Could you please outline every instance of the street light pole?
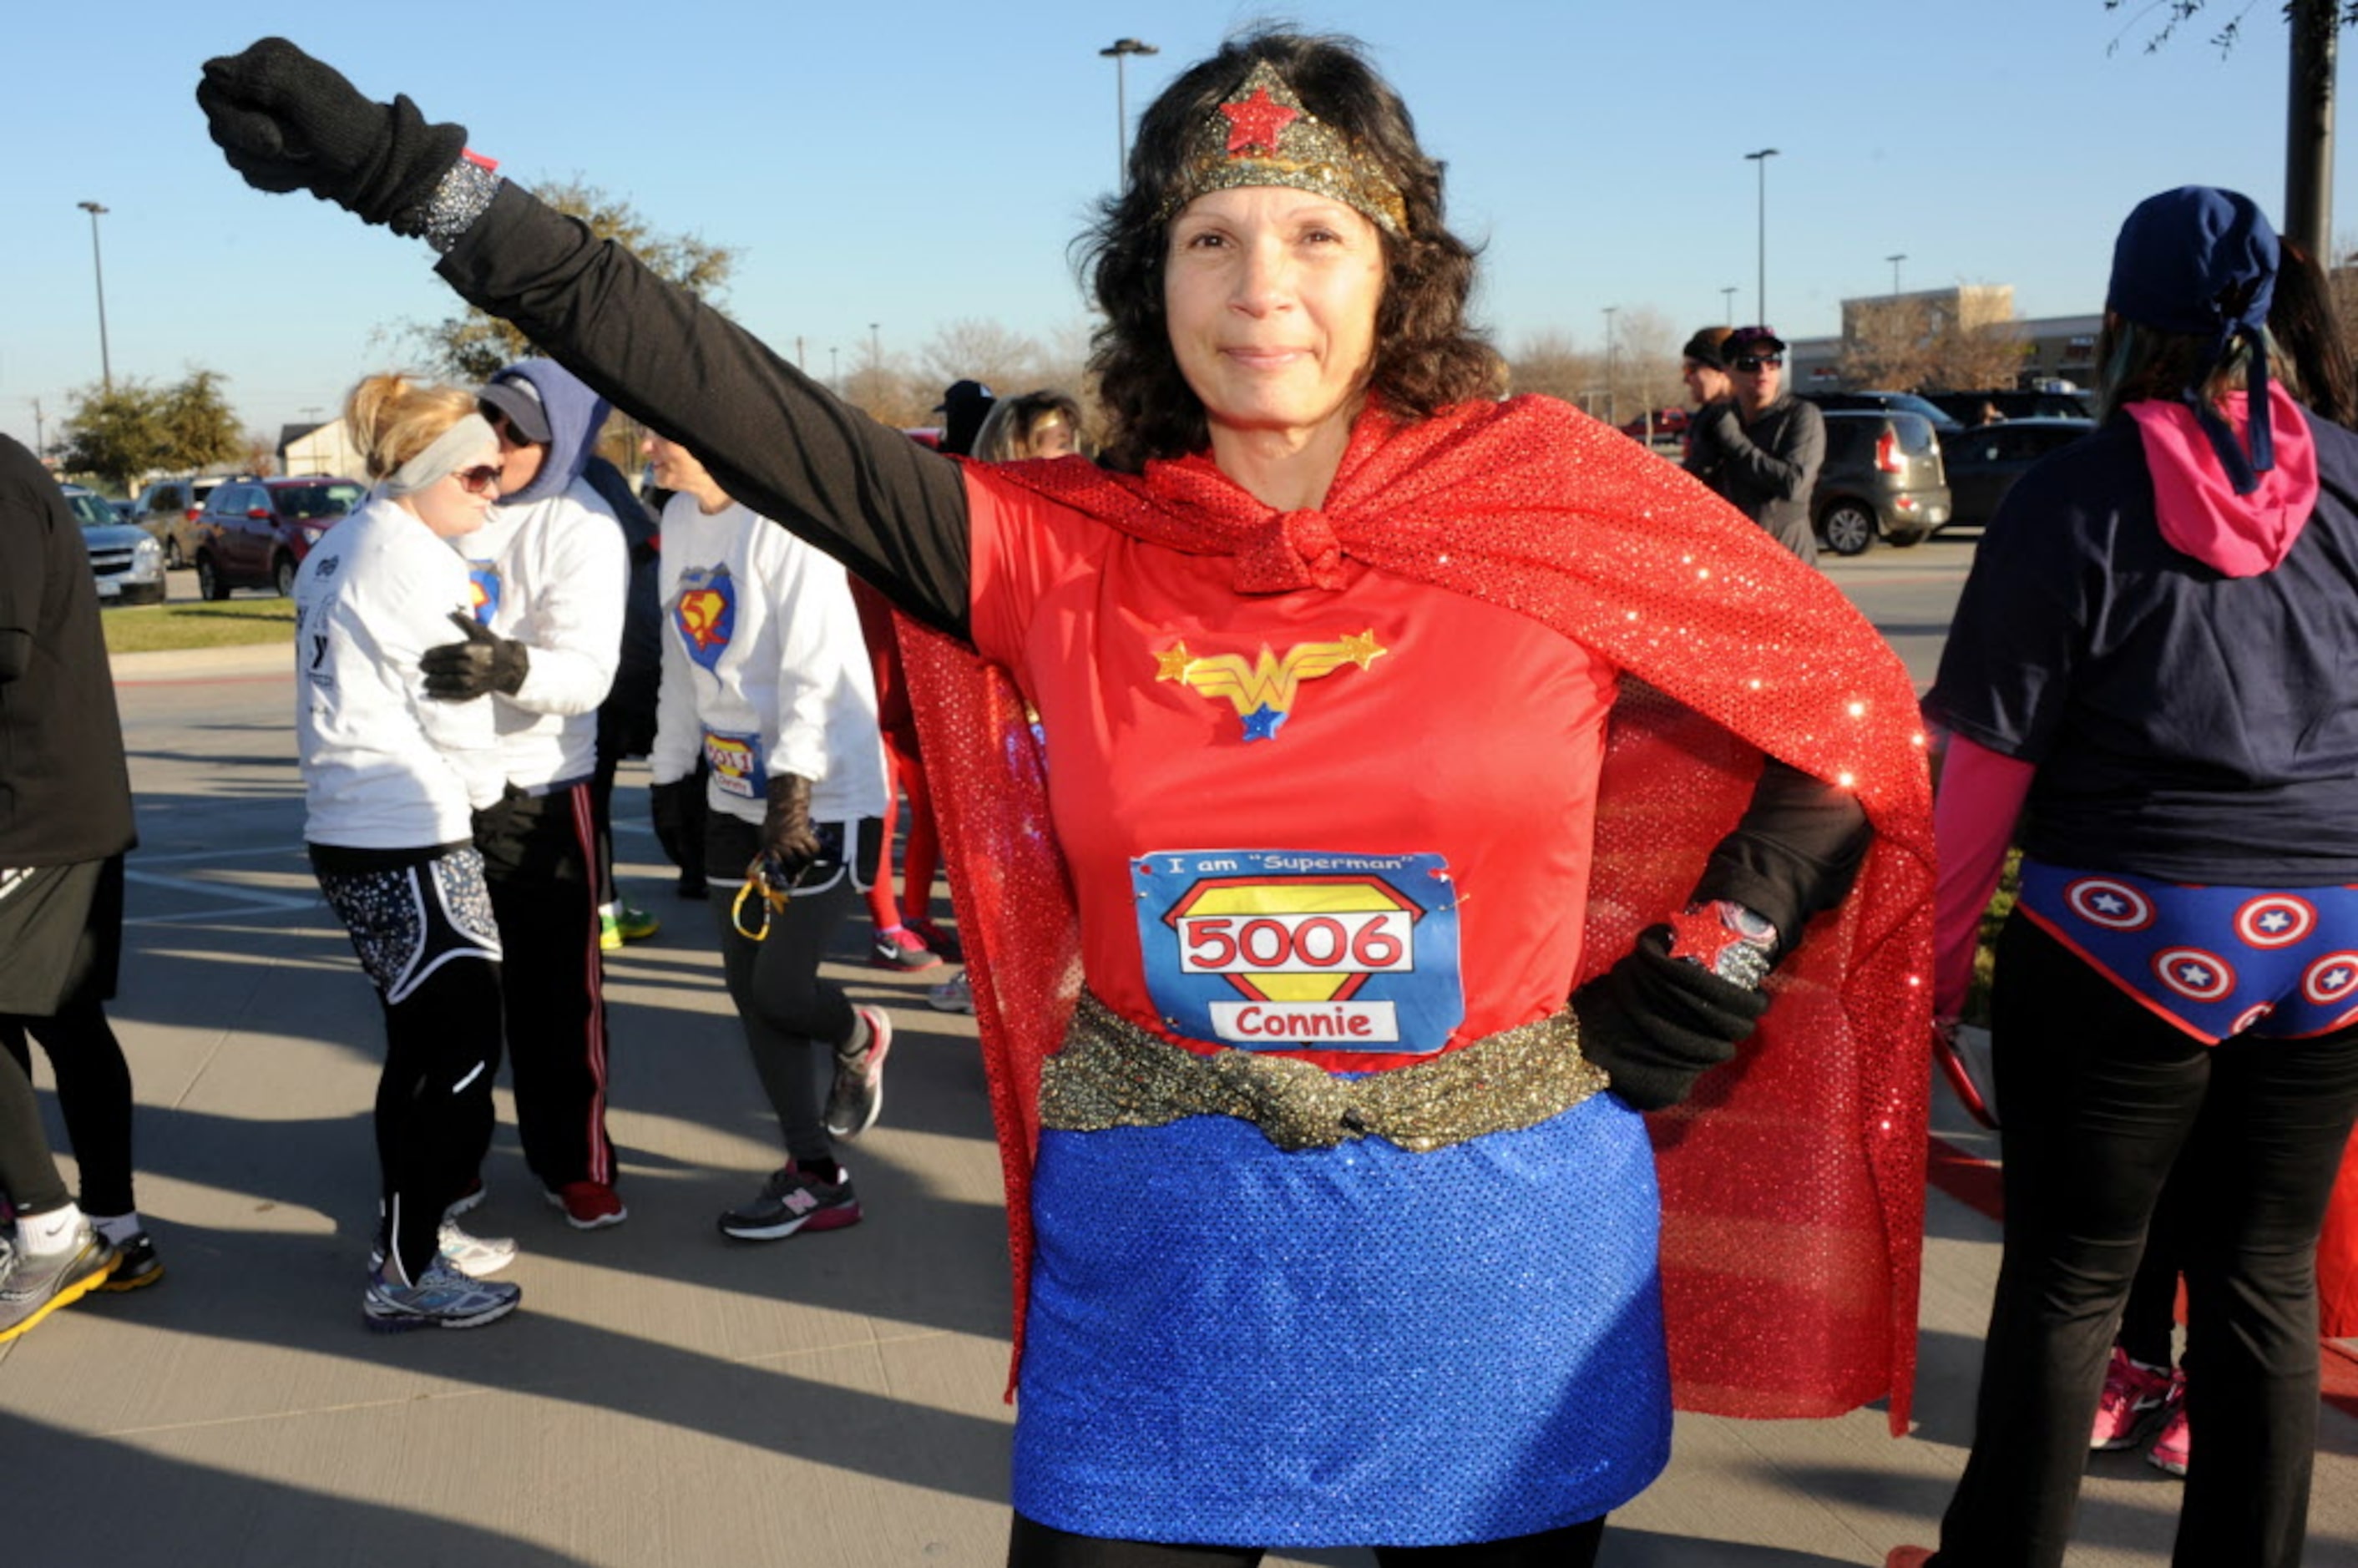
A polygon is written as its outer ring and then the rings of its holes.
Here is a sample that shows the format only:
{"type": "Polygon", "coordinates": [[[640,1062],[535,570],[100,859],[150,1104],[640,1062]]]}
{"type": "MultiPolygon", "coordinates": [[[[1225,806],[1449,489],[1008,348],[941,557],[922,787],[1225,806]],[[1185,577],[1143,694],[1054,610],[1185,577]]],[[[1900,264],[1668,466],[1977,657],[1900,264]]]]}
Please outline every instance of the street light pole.
{"type": "Polygon", "coordinates": [[[1892,294],[1896,298],[1901,292],[1900,264],[1910,258],[1904,253],[1889,254],[1885,259],[1892,265],[1893,272],[1892,294]]]}
{"type": "Polygon", "coordinates": [[[95,201],[84,200],[77,203],[78,207],[90,214],[92,242],[94,279],[96,284],[99,329],[101,337],[103,387],[111,395],[111,357],[108,344],[98,218],[111,210],[95,201]]]}
{"type": "Polygon", "coordinates": [[[1758,221],[1757,257],[1756,323],[1766,326],[1768,318],[1765,302],[1765,249],[1766,220],[1765,180],[1767,159],[1779,155],[1779,149],[1768,147],[1744,155],[1747,161],[1755,161],[1758,170],[1758,221]]]}
{"type": "Polygon", "coordinates": [[[1606,307],[1602,308],[1605,319],[1607,358],[1606,372],[1606,391],[1607,408],[1607,424],[1617,425],[1617,407],[1616,395],[1616,344],[1614,332],[1615,316],[1618,307],[1606,307]]]}
{"type": "Polygon", "coordinates": [[[1126,178],[1127,150],[1126,146],[1127,119],[1126,102],[1126,59],[1131,55],[1150,56],[1159,53],[1159,47],[1135,38],[1124,38],[1098,51],[1101,57],[1115,59],[1117,68],[1117,191],[1120,189],[1126,178]]]}
{"type": "Polygon", "coordinates": [[[1724,325],[1733,328],[1733,300],[1737,289],[1737,286],[1725,286],[1721,289],[1724,298],[1724,325]]]}

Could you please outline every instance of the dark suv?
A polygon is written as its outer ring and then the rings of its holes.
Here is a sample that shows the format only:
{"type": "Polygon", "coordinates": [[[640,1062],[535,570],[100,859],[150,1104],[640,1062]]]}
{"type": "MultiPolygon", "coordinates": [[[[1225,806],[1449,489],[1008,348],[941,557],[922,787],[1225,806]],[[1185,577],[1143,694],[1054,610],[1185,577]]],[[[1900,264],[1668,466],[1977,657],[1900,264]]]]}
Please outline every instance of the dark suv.
{"type": "Polygon", "coordinates": [[[1928,419],[1907,411],[1823,410],[1827,450],[1812,498],[1812,513],[1821,539],[1835,553],[1853,557],[1867,549],[1878,533],[1896,547],[1917,545],[1949,521],[1952,500],[1944,471],[1940,438],[1928,419]]]}
{"type": "Polygon", "coordinates": [[[309,550],[334,523],[366,500],[367,487],[345,478],[313,477],[224,481],[212,492],[198,523],[194,559],[201,598],[222,600],[238,587],[269,588],[291,597],[297,570],[309,550]]]}

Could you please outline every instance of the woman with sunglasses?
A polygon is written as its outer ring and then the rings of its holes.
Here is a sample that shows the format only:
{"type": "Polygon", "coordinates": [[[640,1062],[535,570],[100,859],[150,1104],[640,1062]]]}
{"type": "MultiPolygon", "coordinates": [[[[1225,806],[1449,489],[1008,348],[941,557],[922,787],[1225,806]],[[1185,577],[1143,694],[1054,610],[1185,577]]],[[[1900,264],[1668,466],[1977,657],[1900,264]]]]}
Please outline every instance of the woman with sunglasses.
{"type": "Polygon", "coordinates": [[[1688,471],[1712,474],[1714,488],[1803,562],[1815,563],[1816,539],[1809,505],[1826,449],[1824,421],[1817,406],[1792,395],[1782,380],[1786,345],[1768,326],[1736,328],[1722,346],[1731,395],[1699,417],[1690,453],[1688,471]]]}
{"type": "Polygon", "coordinates": [[[501,1050],[500,942],[472,835],[472,813],[499,800],[503,780],[491,706],[435,700],[419,666],[426,650],[449,641],[454,618],[473,625],[469,564],[448,542],[481,528],[498,492],[499,443],[469,392],[381,374],[362,381],[347,400],[344,417],[376,486],[366,503],[335,526],[307,558],[297,577],[297,740],[307,802],[306,838],[316,876],[380,996],[387,1043],[374,1112],[382,1189],[377,1249],[362,1299],[365,1321],[376,1330],[476,1327],[511,1313],[521,1295],[515,1285],[481,1282],[463,1271],[491,1273],[513,1260],[514,1244],[468,1238],[443,1217],[476,1176],[493,1128],[492,1092],[501,1050]]]}

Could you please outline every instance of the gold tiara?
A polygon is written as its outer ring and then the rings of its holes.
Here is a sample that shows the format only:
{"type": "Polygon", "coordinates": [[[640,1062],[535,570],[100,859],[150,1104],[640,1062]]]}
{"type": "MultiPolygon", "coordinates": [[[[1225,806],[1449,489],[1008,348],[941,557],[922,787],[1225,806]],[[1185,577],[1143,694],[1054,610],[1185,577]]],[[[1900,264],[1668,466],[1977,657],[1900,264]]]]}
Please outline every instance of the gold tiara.
{"type": "Polygon", "coordinates": [[[1233,95],[1204,117],[1191,135],[1182,167],[1179,189],[1162,213],[1166,219],[1198,196],[1215,190],[1260,186],[1281,186],[1305,190],[1343,202],[1397,237],[1406,235],[1405,204],[1398,189],[1375,161],[1360,153],[1344,135],[1309,114],[1271,63],[1258,61],[1233,95]]]}

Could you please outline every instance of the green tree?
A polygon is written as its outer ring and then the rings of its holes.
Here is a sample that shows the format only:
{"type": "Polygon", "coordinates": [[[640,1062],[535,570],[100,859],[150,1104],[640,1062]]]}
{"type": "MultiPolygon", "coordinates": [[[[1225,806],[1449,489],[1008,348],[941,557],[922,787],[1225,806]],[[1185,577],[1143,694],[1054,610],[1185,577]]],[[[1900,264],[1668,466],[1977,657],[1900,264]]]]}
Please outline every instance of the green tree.
{"type": "MultiPolygon", "coordinates": [[[[660,234],[628,201],[577,177],[534,186],[534,194],[543,202],[586,223],[595,237],[618,241],[661,276],[703,298],[716,299],[723,293],[739,257],[733,248],[713,244],[696,234],[660,234]]],[[[514,326],[470,305],[463,313],[435,323],[408,323],[395,336],[413,343],[433,372],[460,384],[480,384],[503,366],[539,351],[527,337],[514,326]]]]}
{"type": "Polygon", "coordinates": [[[74,395],[64,426],[63,464],[69,471],[95,476],[113,487],[129,491],[150,470],[192,471],[238,457],[243,440],[223,391],[224,380],[218,373],[198,368],[178,382],[162,388],[135,378],[119,381],[111,388],[87,387],[74,395]]]}

